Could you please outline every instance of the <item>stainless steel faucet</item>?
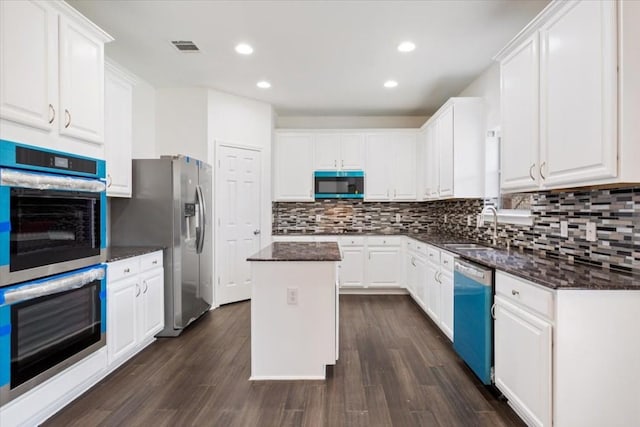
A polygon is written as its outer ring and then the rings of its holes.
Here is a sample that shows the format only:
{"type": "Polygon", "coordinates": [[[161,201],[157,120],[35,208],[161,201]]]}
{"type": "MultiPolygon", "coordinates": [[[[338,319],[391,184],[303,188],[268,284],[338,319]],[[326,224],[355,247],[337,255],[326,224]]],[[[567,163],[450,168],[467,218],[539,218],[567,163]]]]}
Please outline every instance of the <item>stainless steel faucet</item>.
{"type": "Polygon", "coordinates": [[[497,241],[497,224],[498,216],[496,208],[493,206],[489,205],[484,207],[480,215],[484,215],[485,211],[490,211],[493,215],[493,232],[492,245],[496,247],[497,241]]]}

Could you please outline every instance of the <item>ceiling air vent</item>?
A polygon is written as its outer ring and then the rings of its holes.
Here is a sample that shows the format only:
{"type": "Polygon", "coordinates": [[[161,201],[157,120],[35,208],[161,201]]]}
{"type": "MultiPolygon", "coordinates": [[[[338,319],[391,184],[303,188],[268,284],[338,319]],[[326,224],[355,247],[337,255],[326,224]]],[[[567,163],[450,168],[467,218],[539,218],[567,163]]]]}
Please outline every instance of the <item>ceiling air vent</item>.
{"type": "Polygon", "coordinates": [[[199,48],[192,42],[194,41],[171,41],[171,42],[179,51],[184,52],[199,52],[199,48]]]}

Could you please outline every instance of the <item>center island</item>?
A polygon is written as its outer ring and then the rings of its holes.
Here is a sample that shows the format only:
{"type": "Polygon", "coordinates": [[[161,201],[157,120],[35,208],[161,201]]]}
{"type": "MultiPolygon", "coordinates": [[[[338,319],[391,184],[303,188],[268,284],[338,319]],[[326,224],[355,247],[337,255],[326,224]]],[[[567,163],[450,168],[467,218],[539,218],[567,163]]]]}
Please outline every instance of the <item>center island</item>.
{"type": "Polygon", "coordinates": [[[338,316],[339,312],[338,263],[342,260],[338,244],[334,242],[305,243],[301,242],[275,242],[247,259],[251,262],[252,276],[251,323],[251,380],[295,380],[326,379],[326,365],[334,365],[338,358],[338,316]]]}

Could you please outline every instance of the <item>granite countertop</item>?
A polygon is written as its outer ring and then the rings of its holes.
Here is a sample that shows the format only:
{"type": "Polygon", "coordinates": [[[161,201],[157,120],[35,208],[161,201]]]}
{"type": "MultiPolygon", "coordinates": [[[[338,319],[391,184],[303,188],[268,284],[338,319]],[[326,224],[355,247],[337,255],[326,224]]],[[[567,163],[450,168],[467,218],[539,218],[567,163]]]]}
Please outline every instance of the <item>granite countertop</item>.
{"type": "MultiPolygon", "coordinates": [[[[405,235],[417,240],[440,248],[474,262],[509,273],[542,286],[553,289],[592,290],[640,290],[640,273],[626,273],[578,263],[558,257],[545,257],[526,250],[514,249],[489,248],[485,250],[469,250],[448,248],[446,244],[457,243],[471,243],[484,244],[480,242],[476,242],[445,233],[387,233],[382,231],[378,233],[341,233],[337,236],[401,235],[405,235]]],[[[296,234],[288,233],[277,236],[298,235],[310,236],[319,235],[331,235],[331,233],[316,233],[296,234]]]]}
{"type": "Polygon", "coordinates": [[[249,261],[339,261],[342,259],[338,244],[333,242],[320,242],[314,243],[308,242],[274,242],[269,246],[264,248],[247,259],[249,261]]]}
{"type": "Polygon", "coordinates": [[[106,262],[113,262],[118,261],[124,259],[159,251],[164,249],[163,247],[153,246],[135,246],[130,247],[116,246],[112,246],[107,249],[107,255],[106,262]]]}

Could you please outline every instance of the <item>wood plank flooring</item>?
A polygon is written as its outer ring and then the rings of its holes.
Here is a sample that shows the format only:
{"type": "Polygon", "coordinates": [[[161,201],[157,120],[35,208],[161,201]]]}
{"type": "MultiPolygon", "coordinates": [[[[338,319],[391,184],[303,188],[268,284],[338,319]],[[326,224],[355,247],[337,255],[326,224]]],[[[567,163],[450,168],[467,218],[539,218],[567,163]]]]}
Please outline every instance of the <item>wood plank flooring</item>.
{"type": "Polygon", "coordinates": [[[327,381],[276,381],[250,382],[250,301],[221,307],[209,313],[186,330],[181,337],[160,339],[46,422],[45,426],[109,426],[113,425],[168,426],[517,426],[524,425],[505,402],[498,400],[481,385],[454,352],[450,342],[407,296],[371,296],[343,295],[340,299],[340,359],[334,367],[329,369],[327,381]]]}

